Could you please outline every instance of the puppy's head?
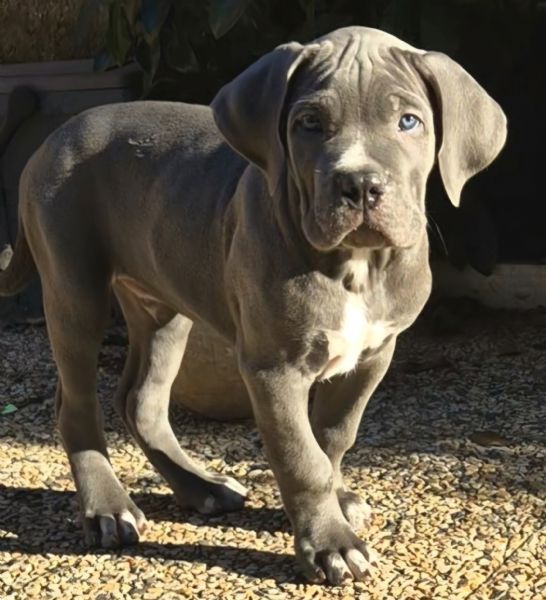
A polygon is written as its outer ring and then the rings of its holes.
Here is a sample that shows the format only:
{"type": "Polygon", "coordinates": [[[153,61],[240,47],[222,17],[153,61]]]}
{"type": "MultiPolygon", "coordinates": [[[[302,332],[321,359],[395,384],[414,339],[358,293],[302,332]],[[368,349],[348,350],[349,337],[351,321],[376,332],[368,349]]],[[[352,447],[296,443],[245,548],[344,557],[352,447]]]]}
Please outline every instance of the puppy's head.
{"type": "Polygon", "coordinates": [[[306,46],[294,43],[281,46],[261,59],[220,91],[212,104],[215,119],[221,133],[234,149],[263,171],[272,197],[283,177],[291,177],[297,187],[302,229],[309,243],[317,249],[326,251],[339,247],[409,247],[421,238],[426,224],[424,201],[426,181],[436,157],[447,193],[454,204],[458,205],[461,190],[466,180],[490,164],[503,146],[506,136],[506,120],[500,108],[467,72],[445,55],[420,51],[383,32],[361,27],[352,27],[336,31],[306,46]]]}

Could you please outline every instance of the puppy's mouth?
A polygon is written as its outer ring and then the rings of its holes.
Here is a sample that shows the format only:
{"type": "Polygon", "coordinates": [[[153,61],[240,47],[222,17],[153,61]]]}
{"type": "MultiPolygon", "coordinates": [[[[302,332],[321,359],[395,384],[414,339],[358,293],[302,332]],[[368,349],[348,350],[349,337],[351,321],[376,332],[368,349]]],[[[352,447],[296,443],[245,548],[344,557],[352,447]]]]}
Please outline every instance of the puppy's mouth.
{"type": "Polygon", "coordinates": [[[350,210],[352,211],[343,210],[343,217],[346,234],[343,238],[342,242],[342,246],[352,248],[380,248],[395,245],[395,241],[391,239],[388,233],[388,228],[382,226],[381,218],[378,219],[374,210],[369,210],[365,209],[361,211],[350,210]]]}
{"type": "Polygon", "coordinates": [[[388,210],[381,209],[370,211],[364,211],[359,225],[348,232],[343,241],[344,246],[355,248],[369,247],[376,248],[382,248],[387,247],[405,249],[412,247],[426,230],[426,221],[423,215],[417,210],[409,208],[394,215],[388,210]]]}
{"type": "Polygon", "coordinates": [[[338,215],[338,219],[330,230],[331,233],[338,233],[340,240],[340,245],[347,248],[384,248],[388,247],[405,248],[412,246],[415,242],[416,235],[421,229],[415,214],[407,214],[407,224],[403,218],[390,219],[388,214],[380,210],[364,210],[363,212],[350,214],[338,215]]]}
{"type": "Polygon", "coordinates": [[[317,237],[313,236],[314,245],[324,250],[338,247],[342,247],[355,249],[360,248],[381,248],[393,245],[388,236],[379,228],[368,222],[362,214],[358,215],[343,215],[338,214],[330,215],[329,219],[319,219],[315,222],[319,226],[315,231],[318,235],[317,237]]]}
{"type": "Polygon", "coordinates": [[[342,247],[355,249],[360,248],[408,248],[415,244],[425,229],[424,217],[406,201],[398,199],[398,209],[394,214],[392,208],[393,200],[385,198],[380,205],[372,209],[355,210],[346,206],[334,206],[330,203],[317,201],[311,204],[311,210],[304,216],[303,227],[307,240],[318,250],[327,251],[342,247]]]}
{"type": "Polygon", "coordinates": [[[346,235],[341,245],[350,248],[382,248],[391,245],[385,235],[364,223],[346,235]]]}

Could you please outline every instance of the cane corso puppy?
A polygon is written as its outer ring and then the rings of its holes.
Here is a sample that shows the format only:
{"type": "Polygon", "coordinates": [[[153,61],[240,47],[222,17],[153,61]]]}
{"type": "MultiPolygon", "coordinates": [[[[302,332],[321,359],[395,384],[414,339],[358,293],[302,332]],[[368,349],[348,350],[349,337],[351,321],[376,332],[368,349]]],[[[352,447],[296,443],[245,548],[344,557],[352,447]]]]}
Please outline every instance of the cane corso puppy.
{"type": "Polygon", "coordinates": [[[37,268],[41,278],[47,326],[59,374],[56,404],[58,423],[77,487],[87,541],[106,547],[136,542],[145,525],[145,517],[125,492],[109,462],[96,395],[97,353],[108,320],[111,290],[117,296],[129,328],[129,350],[116,401],[121,416],[151,462],[168,481],[181,505],[209,514],[242,508],[246,490],[231,478],[205,471],[180,448],[168,419],[169,394],[194,320],[205,322],[233,344],[253,409],[294,532],[296,557],[308,580],[336,582],[363,578],[374,559],[355,531],[369,512],[366,503],[343,485],[341,458],[353,443],[365,405],[388,368],[398,335],[415,320],[431,291],[425,205],[426,180],[436,161],[450,201],[457,205],[464,182],[491,163],[505,142],[506,122],[502,110],[464,69],[443,54],[415,49],[385,32],[349,26],[308,44],[288,43],[267,54],[221,90],[210,107],[158,102],[136,102],[95,108],[76,116],[51,135],[29,161],[20,183],[20,230],[11,264],[0,276],[0,293],[17,294],[37,268]],[[309,412],[311,386],[315,392],[309,412]]]}

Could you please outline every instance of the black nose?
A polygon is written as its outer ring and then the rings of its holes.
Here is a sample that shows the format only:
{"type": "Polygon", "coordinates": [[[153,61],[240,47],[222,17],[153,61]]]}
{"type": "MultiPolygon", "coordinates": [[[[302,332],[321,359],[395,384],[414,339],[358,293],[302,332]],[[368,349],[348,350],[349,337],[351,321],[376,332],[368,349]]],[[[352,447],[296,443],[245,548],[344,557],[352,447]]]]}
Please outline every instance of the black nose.
{"type": "Polygon", "coordinates": [[[335,177],[342,203],[359,210],[363,210],[365,208],[372,209],[376,207],[385,192],[385,183],[383,177],[376,172],[346,172],[344,173],[337,173],[335,177]]]}

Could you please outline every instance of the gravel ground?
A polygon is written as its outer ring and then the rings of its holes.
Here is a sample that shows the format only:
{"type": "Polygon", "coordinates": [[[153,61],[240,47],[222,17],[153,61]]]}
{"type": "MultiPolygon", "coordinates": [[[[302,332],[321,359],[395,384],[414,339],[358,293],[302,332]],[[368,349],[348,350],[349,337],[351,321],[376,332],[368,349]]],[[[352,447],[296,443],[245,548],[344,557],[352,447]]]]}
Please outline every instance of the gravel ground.
{"type": "Polygon", "coordinates": [[[123,362],[124,349],[119,329],[112,332],[101,356],[100,385],[112,462],[121,479],[152,523],[140,546],[119,552],[86,550],[80,535],[73,484],[53,420],[54,369],[44,327],[11,326],[0,333],[0,411],[11,403],[17,410],[0,416],[0,599],[9,600],[158,598],[167,599],[224,597],[228,600],[263,598],[462,599],[542,599],[546,597],[546,474],[546,312],[525,313],[487,312],[465,303],[438,306],[401,338],[393,366],[367,410],[358,441],[345,461],[349,486],[366,495],[374,510],[372,526],[363,534],[382,558],[378,572],[367,582],[327,588],[302,583],[294,566],[291,534],[258,436],[251,423],[224,424],[207,422],[179,409],[172,409],[176,431],[183,445],[211,468],[238,478],[251,492],[246,510],[210,520],[178,509],[166,487],[125,432],[109,401],[123,362]]]}

